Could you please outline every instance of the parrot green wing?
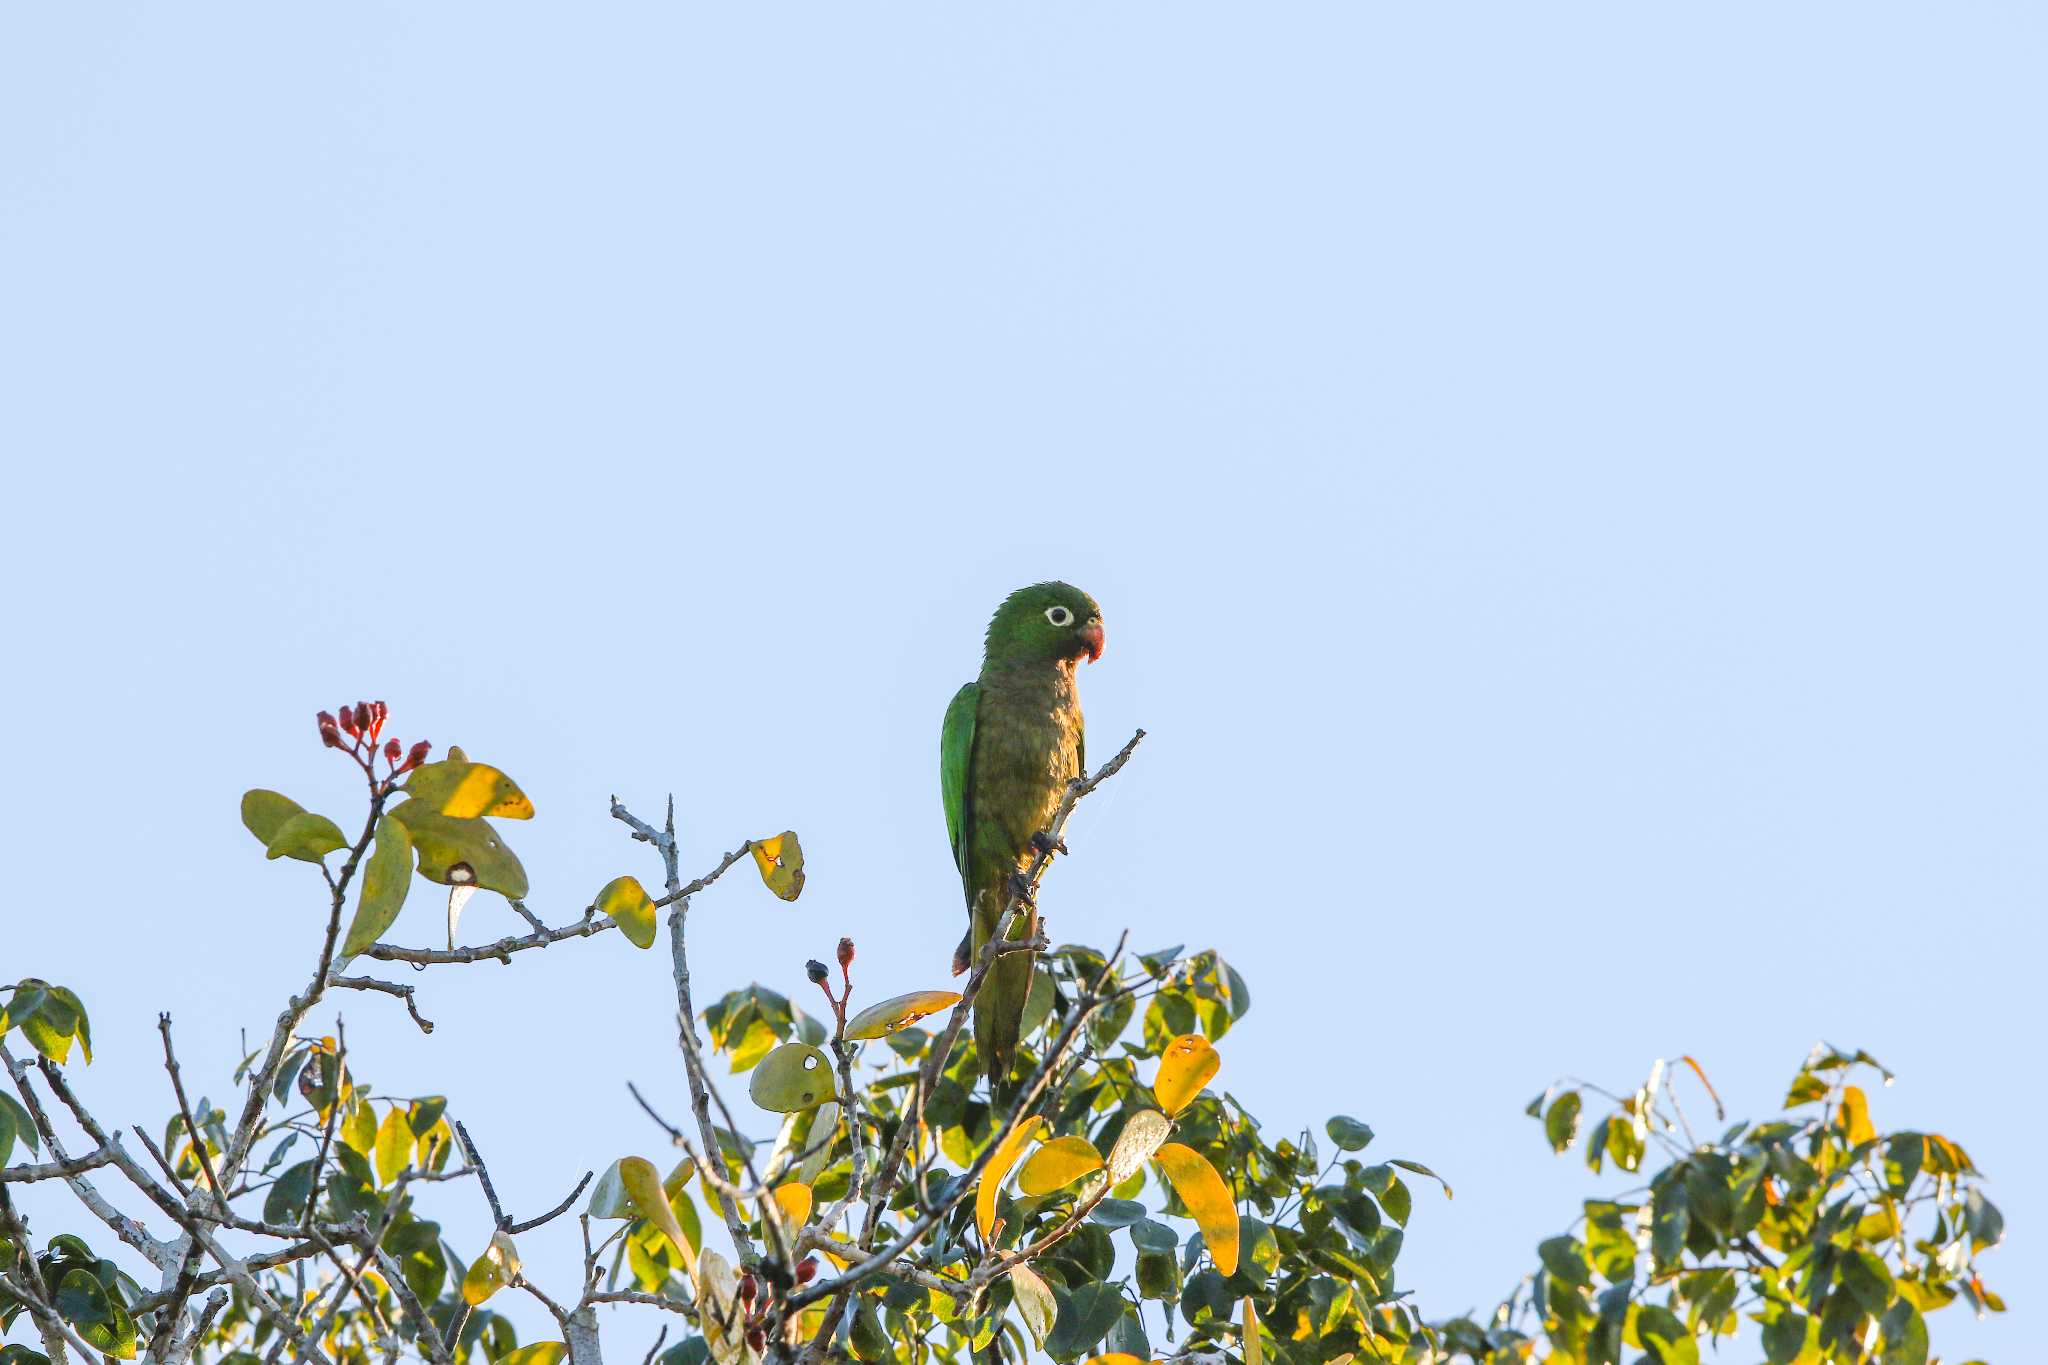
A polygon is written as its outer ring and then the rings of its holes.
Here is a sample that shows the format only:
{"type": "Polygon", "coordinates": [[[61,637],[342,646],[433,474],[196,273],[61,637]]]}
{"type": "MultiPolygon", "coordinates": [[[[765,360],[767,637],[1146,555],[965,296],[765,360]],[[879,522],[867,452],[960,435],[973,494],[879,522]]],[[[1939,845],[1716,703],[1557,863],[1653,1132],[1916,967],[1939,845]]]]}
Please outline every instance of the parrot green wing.
{"type": "Polygon", "coordinates": [[[980,692],[978,683],[969,682],[958,691],[946,710],[941,736],[941,783],[949,841],[956,865],[964,877],[968,867],[970,769],[980,692]]]}

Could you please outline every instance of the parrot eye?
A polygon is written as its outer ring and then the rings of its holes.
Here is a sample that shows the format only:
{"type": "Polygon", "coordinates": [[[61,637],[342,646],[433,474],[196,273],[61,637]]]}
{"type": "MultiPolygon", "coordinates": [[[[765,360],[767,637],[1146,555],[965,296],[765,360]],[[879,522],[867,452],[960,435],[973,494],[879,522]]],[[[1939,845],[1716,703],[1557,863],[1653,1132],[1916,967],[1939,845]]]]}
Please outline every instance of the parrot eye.
{"type": "Polygon", "coordinates": [[[1045,613],[1046,617],[1050,623],[1057,627],[1064,627],[1070,625],[1073,620],[1073,615],[1068,607],[1061,605],[1056,605],[1047,609],[1045,613]]]}

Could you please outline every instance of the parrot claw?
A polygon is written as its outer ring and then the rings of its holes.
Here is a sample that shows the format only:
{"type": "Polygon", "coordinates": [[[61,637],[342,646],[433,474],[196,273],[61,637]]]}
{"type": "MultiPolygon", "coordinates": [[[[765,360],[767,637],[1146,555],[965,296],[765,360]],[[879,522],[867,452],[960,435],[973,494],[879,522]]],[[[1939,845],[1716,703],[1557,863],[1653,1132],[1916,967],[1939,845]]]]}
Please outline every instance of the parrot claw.
{"type": "Polygon", "coordinates": [[[1062,840],[1057,840],[1044,830],[1032,834],[1030,844],[1040,854],[1049,856],[1055,853],[1064,855],[1069,851],[1062,840]]]}
{"type": "Polygon", "coordinates": [[[1017,899],[1020,904],[1035,909],[1035,902],[1031,880],[1023,871],[1013,872],[1009,882],[1009,890],[1017,899]]]}

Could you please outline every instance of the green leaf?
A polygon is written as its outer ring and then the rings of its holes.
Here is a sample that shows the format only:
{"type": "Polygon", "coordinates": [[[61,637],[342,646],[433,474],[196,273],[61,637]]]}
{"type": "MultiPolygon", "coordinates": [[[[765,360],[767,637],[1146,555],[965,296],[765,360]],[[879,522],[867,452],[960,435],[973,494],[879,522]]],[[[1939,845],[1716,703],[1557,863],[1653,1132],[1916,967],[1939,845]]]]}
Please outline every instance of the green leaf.
{"type": "Polygon", "coordinates": [[[1762,1340],[1769,1365],[1790,1365],[1804,1350],[1808,1333],[1808,1318],[1803,1314],[1786,1307],[1772,1320],[1764,1325],[1762,1340]]]}
{"type": "Polygon", "coordinates": [[[347,841],[333,821],[324,816],[308,812],[301,812],[286,819],[266,846],[266,857],[272,860],[282,857],[319,864],[326,854],[347,846],[347,841]]]}
{"type": "Polygon", "coordinates": [[[1387,1163],[1436,1180],[1442,1186],[1447,1200],[1454,1198],[1454,1191],[1443,1178],[1430,1168],[1420,1163],[1404,1159],[1394,1158],[1387,1163]]]}
{"type": "Polygon", "coordinates": [[[639,881],[629,874],[609,881],[599,892],[595,903],[598,911],[608,916],[617,924],[625,938],[635,946],[643,950],[651,948],[656,936],[656,909],[651,898],[639,881]]]}
{"type": "Polygon", "coordinates": [[[394,807],[391,814],[406,826],[418,855],[418,872],[426,880],[452,886],[474,885],[516,900],[526,897],[529,887],[525,871],[516,855],[506,846],[494,827],[481,818],[463,819],[441,815],[410,799],[394,807]]]}
{"type": "Polygon", "coordinates": [[[373,850],[364,864],[358,905],[342,947],[343,956],[356,956],[377,941],[399,914],[409,891],[412,873],[412,840],[405,826],[388,814],[378,820],[373,850]]]}
{"type": "Polygon", "coordinates": [[[1356,1151],[1364,1149],[1373,1140],[1374,1132],[1368,1125],[1348,1116],[1339,1115],[1329,1118],[1326,1123],[1326,1133],[1339,1148],[1346,1151],[1356,1151]]]}
{"type": "Polygon", "coordinates": [[[1127,1306],[1119,1285],[1095,1283],[1058,1295],[1058,1312],[1055,1324],[1044,1343],[1044,1350],[1057,1361],[1072,1361],[1101,1341],[1123,1315],[1127,1306]]]}
{"type": "Polygon", "coordinates": [[[267,1190],[263,1208],[264,1220],[269,1223],[296,1225],[302,1216],[313,1187],[315,1161],[309,1158],[286,1169],[267,1190]]]}
{"type": "Polygon", "coordinates": [[[770,1111],[788,1113],[807,1109],[834,1097],[836,1088],[829,1060],[820,1048],[798,1042],[790,1042],[775,1048],[754,1068],[749,1087],[750,1097],[757,1106],[770,1111]]]}
{"type": "Polygon", "coordinates": [[[1581,1095],[1576,1091],[1567,1091],[1553,1101],[1543,1120],[1546,1137],[1555,1152],[1562,1153],[1570,1147],[1575,1138],[1582,1105],[1581,1095]]]}
{"type": "Polygon", "coordinates": [[[289,819],[304,812],[300,804],[277,792],[264,789],[253,789],[245,792],[241,800],[240,811],[242,823],[266,848],[289,819]]]}
{"type": "Polygon", "coordinates": [[[131,1315],[109,1292],[93,1272],[82,1268],[70,1270],[63,1276],[55,1296],[55,1305],[61,1315],[72,1324],[87,1343],[120,1359],[133,1359],[136,1354],[136,1329],[131,1315]]]}
{"type": "Polygon", "coordinates": [[[0,1110],[10,1115],[14,1132],[21,1141],[26,1144],[32,1154],[40,1154],[40,1136],[28,1111],[18,1101],[0,1091],[0,1110]]]}
{"type": "Polygon", "coordinates": [[[1914,1305],[1901,1298],[1881,1319],[1883,1341],[1879,1365],[1925,1365],[1929,1357],[1929,1338],[1924,1318],[1914,1305]]]}

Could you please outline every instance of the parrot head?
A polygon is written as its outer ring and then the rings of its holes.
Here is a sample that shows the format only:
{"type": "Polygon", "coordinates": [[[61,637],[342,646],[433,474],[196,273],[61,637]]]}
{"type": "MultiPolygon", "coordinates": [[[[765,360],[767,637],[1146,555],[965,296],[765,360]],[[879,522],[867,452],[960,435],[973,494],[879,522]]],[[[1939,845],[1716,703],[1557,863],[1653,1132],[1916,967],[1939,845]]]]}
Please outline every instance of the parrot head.
{"type": "Polygon", "coordinates": [[[1091,662],[1101,658],[1105,640],[1100,608],[1090,595],[1062,581],[1034,584],[1012,593],[998,608],[988,628],[987,657],[992,661],[1023,663],[1060,662],[1070,666],[1084,656],[1091,662]]]}

